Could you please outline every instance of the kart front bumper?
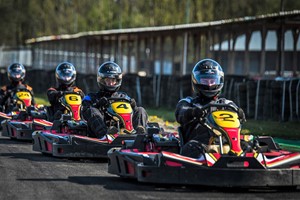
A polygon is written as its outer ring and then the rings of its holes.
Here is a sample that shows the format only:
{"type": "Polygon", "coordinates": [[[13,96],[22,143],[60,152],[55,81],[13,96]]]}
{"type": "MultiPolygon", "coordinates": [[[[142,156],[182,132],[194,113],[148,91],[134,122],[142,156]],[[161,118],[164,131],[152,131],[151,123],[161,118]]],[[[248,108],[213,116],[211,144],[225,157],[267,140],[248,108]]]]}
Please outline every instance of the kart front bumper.
{"type": "Polygon", "coordinates": [[[108,153],[109,161],[108,172],[125,178],[133,178],[140,182],[166,184],[197,185],[223,187],[269,187],[296,186],[300,185],[300,169],[293,169],[287,168],[283,169],[249,168],[216,168],[192,164],[187,161],[175,161],[166,157],[161,154],[147,154],[127,153],[121,152],[117,149],[111,149],[108,153]],[[166,162],[173,162],[174,166],[167,165],[166,162]]]}
{"type": "Polygon", "coordinates": [[[32,139],[32,132],[34,131],[32,127],[32,121],[26,121],[24,122],[16,121],[5,120],[1,122],[2,130],[2,136],[9,137],[13,139],[24,140],[31,141],[32,139]]]}
{"type": "Polygon", "coordinates": [[[63,135],[65,136],[55,134],[45,133],[42,131],[37,131],[33,133],[33,150],[44,153],[50,154],[55,157],[70,158],[108,158],[107,154],[108,150],[114,147],[118,147],[122,146],[122,139],[128,139],[128,137],[117,137],[113,143],[109,143],[101,142],[95,138],[90,138],[85,136],[67,135],[63,135]]]}

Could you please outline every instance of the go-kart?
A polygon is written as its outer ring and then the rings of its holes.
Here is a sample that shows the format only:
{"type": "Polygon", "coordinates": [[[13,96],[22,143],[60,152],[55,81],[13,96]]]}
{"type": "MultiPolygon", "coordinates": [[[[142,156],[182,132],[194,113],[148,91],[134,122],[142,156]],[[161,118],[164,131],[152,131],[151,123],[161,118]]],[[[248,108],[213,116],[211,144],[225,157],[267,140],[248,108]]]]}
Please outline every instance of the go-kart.
{"type": "Polygon", "coordinates": [[[13,139],[23,140],[27,140],[32,141],[32,133],[34,130],[43,129],[50,124],[45,120],[47,116],[46,117],[46,112],[43,105],[35,106],[31,106],[32,97],[31,93],[26,89],[18,89],[13,96],[13,111],[9,113],[0,112],[0,116],[3,120],[1,122],[2,132],[2,136],[9,137],[13,139]]]}
{"type": "Polygon", "coordinates": [[[109,130],[115,130],[107,134],[102,138],[97,138],[89,137],[87,125],[86,121],[82,119],[80,114],[81,108],[81,96],[75,93],[67,93],[60,100],[63,106],[66,108],[66,112],[62,114],[62,117],[58,120],[53,121],[53,126],[49,129],[34,131],[32,135],[33,139],[33,150],[57,157],[74,158],[107,158],[107,151],[113,147],[122,146],[122,140],[131,139],[135,136],[136,131],[133,129],[132,122],[132,109],[128,99],[124,98],[108,98],[109,106],[105,109],[109,116],[107,123],[111,129],[109,130]]]}
{"type": "MultiPolygon", "coordinates": [[[[208,128],[211,133],[211,138],[208,145],[203,145],[203,151],[198,158],[193,158],[185,156],[179,153],[167,151],[155,152],[139,148],[138,145],[125,145],[121,148],[113,148],[109,150],[108,155],[109,159],[108,172],[124,178],[131,178],[141,182],[165,184],[198,185],[228,187],[257,187],[288,186],[294,187],[300,184],[300,153],[282,150],[278,144],[270,137],[264,136],[240,135],[241,127],[236,108],[230,105],[224,104],[213,104],[212,103],[201,108],[207,110],[207,114],[205,118],[199,120],[202,125],[208,128]]],[[[182,134],[179,126],[179,135],[183,135],[182,134]]],[[[180,137],[182,146],[182,137],[180,137]]]]}

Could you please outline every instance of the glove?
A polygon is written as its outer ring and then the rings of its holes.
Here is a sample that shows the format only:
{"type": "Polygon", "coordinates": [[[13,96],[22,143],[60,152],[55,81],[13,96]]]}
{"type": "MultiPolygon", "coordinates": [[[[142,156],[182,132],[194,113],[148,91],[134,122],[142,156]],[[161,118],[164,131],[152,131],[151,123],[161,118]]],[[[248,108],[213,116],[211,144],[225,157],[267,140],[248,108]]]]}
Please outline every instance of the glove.
{"type": "Polygon", "coordinates": [[[27,110],[28,113],[31,114],[31,111],[35,111],[37,109],[35,107],[31,105],[31,106],[28,107],[27,110]]]}
{"type": "Polygon", "coordinates": [[[71,92],[73,92],[73,87],[68,87],[67,86],[66,91],[71,92]]]}
{"type": "Polygon", "coordinates": [[[15,92],[11,90],[7,90],[6,95],[5,93],[4,99],[12,98],[15,92]]]}
{"type": "Polygon", "coordinates": [[[100,98],[100,99],[96,104],[97,109],[98,108],[103,107],[108,107],[109,103],[107,98],[105,97],[104,97],[100,98]]]}
{"type": "Polygon", "coordinates": [[[130,100],[130,104],[133,110],[134,109],[137,107],[136,102],[134,98],[131,98],[130,100]]]}
{"type": "Polygon", "coordinates": [[[62,91],[54,91],[53,94],[56,98],[57,99],[58,99],[64,95],[64,92],[62,91]]]}
{"type": "Polygon", "coordinates": [[[13,92],[14,93],[16,92],[10,89],[6,91],[6,96],[12,96],[13,92]]]}
{"type": "Polygon", "coordinates": [[[54,94],[54,96],[55,100],[60,102],[62,100],[60,99],[64,94],[64,92],[62,91],[56,91],[54,94]]]}
{"type": "Polygon", "coordinates": [[[202,109],[198,107],[194,107],[193,109],[192,107],[192,116],[198,119],[203,118],[206,116],[207,112],[205,109],[202,109]]]}
{"type": "Polygon", "coordinates": [[[240,120],[241,124],[242,123],[246,122],[246,119],[245,114],[242,108],[238,108],[238,116],[240,120]]]}
{"type": "MultiPolygon", "coordinates": [[[[56,95],[58,99],[59,98],[63,96],[64,94],[64,92],[62,91],[56,91],[56,95]]],[[[54,92],[54,94],[55,94],[55,93],[54,92]]]]}
{"type": "Polygon", "coordinates": [[[58,110],[58,112],[57,110],[53,116],[54,120],[60,120],[60,118],[61,118],[63,113],[61,112],[63,111],[58,110]]]}

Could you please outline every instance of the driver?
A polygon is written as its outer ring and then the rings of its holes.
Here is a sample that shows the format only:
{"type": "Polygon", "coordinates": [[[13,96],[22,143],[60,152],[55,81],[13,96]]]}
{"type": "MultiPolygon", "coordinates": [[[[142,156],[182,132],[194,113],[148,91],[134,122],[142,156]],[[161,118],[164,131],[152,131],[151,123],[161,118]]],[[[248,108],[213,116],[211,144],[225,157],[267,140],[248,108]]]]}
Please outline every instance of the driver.
{"type": "Polygon", "coordinates": [[[10,84],[8,85],[2,86],[0,90],[0,111],[3,112],[8,113],[12,111],[15,105],[14,106],[13,100],[13,96],[18,89],[25,89],[30,92],[32,97],[31,104],[33,106],[35,105],[35,101],[34,99],[32,87],[28,85],[23,83],[25,76],[26,72],[25,68],[22,64],[18,63],[13,63],[8,67],[7,71],[7,75],[10,82],[10,84]]]}
{"type": "Polygon", "coordinates": [[[133,110],[133,125],[134,129],[138,132],[145,132],[146,123],[148,122],[148,115],[143,107],[136,106],[136,101],[132,98],[129,97],[126,93],[122,92],[118,92],[122,82],[122,72],[120,66],[114,62],[108,61],[99,66],[97,74],[97,80],[99,91],[95,93],[89,93],[83,100],[82,106],[82,110],[83,118],[87,121],[89,132],[91,137],[101,138],[106,134],[113,134],[117,132],[113,128],[111,131],[104,120],[108,117],[104,109],[98,109],[107,107],[108,102],[107,98],[112,97],[118,97],[129,98],[131,106],[133,110]]]}
{"type": "Polygon", "coordinates": [[[52,121],[60,118],[62,113],[65,109],[61,104],[58,99],[63,96],[65,91],[66,92],[75,92],[79,94],[82,98],[84,98],[84,94],[82,90],[76,86],[75,87],[74,83],[76,79],[76,70],[73,64],[72,64],[68,62],[62,62],[56,67],[55,74],[56,79],[57,87],[50,87],[47,91],[47,95],[50,105],[48,108],[48,113],[49,121],[52,121]]]}
{"type": "Polygon", "coordinates": [[[192,89],[195,97],[187,97],[180,100],[177,104],[175,114],[176,119],[180,126],[182,133],[184,144],[182,148],[182,155],[189,156],[189,157],[198,158],[203,151],[203,144],[206,145],[208,144],[210,138],[210,134],[206,127],[204,127],[199,123],[199,119],[205,117],[207,111],[203,111],[199,108],[209,103],[214,103],[231,104],[236,107],[239,111],[238,115],[241,122],[245,122],[245,115],[242,109],[237,107],[237,105],[233,102],[224,98],[219,98],[224,82],[224,73],[221,66],[215,60],[209,59],[203,59],[198,62],[194,67],[192,71],[191,77],[192,81],[192,89]]]}

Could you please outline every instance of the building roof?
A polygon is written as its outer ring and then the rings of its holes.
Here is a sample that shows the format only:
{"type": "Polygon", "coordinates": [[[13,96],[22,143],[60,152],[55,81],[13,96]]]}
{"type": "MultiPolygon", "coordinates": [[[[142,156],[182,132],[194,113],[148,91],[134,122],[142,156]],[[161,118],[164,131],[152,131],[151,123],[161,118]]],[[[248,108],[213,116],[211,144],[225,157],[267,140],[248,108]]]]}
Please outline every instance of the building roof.
{"type": "Polygon", "coordinates": [[[248,16],[237,18],[220,20],[216,21],[196,23],[184,24],[164,26],[135,28],[119,29],[106,30],[96,31],[81,32],[74,34],[69,34],[55,35],[32,38],[25,41],[27,44],[31,44],[40,42],[44,42],[57,40],[74,39],[91,36],[119,34],[128,34],[154,32],[162,32],[174,30],[189,30],[216,26],[225,25],[241,24],[257,22],[261,21],[265,21],[277,19],[290,17],[299,16],[299,20],[293,22],[293,24],[299,25],[300,21],[300,10],[294,10],[292,11],[288,11],[275,13],[256,16],[248,16]]]}

